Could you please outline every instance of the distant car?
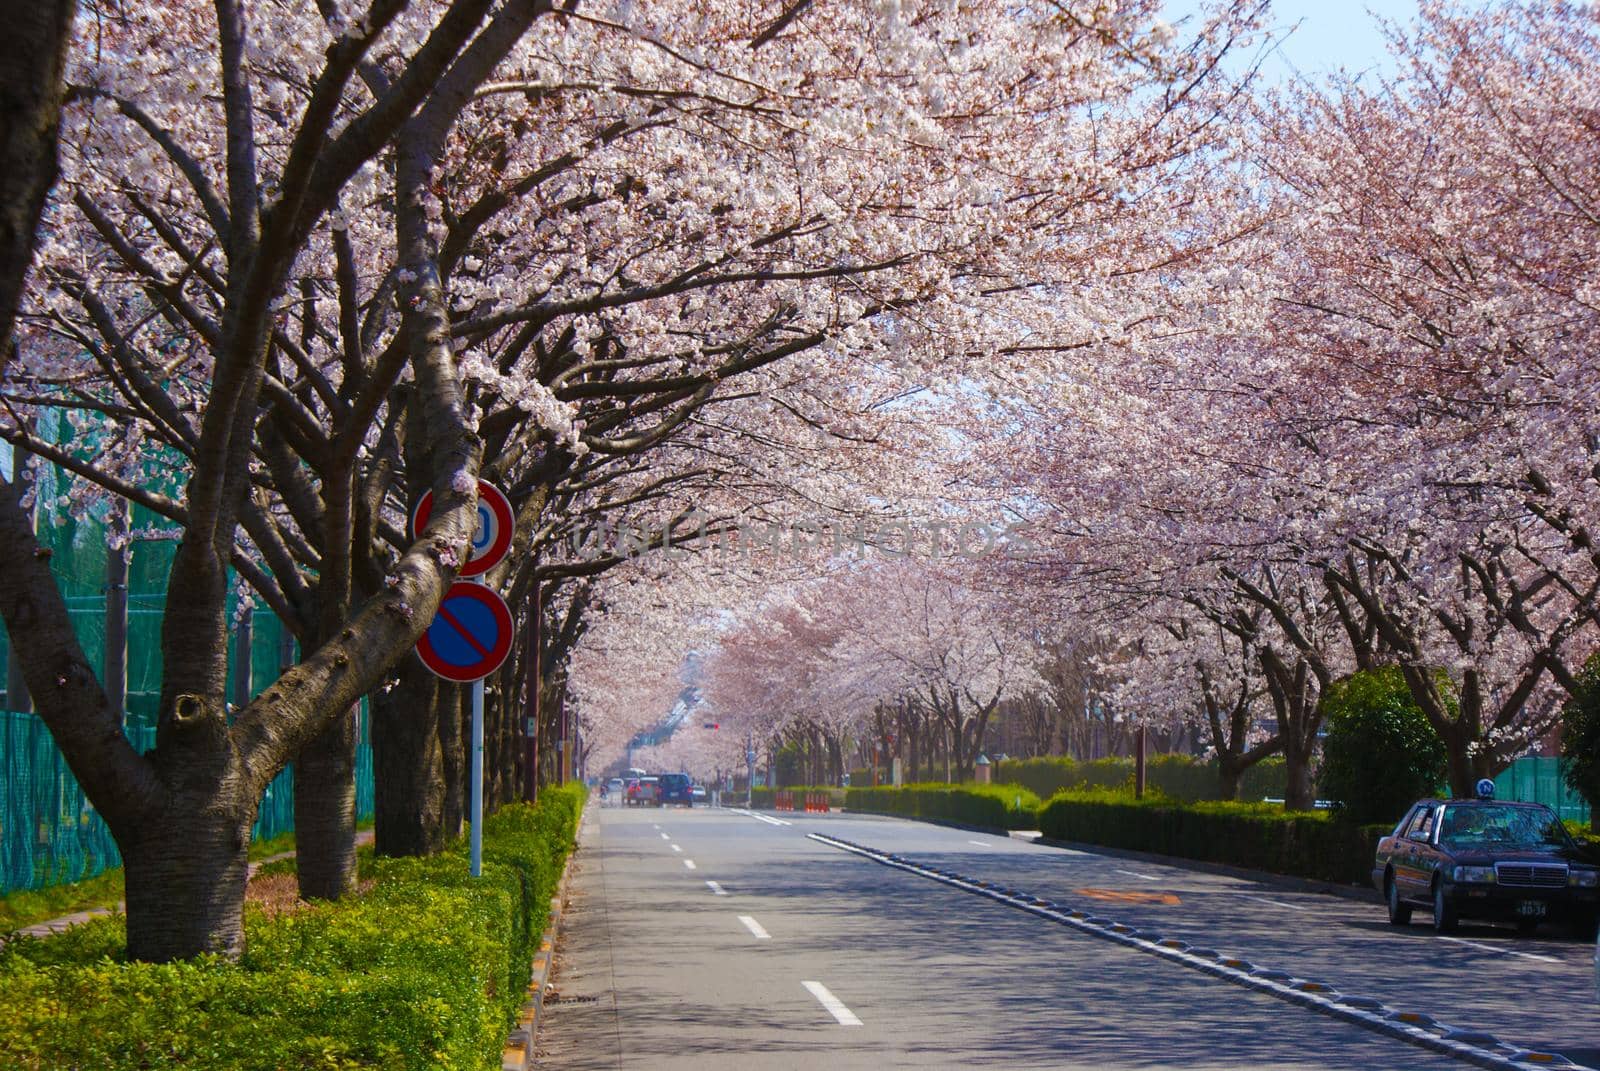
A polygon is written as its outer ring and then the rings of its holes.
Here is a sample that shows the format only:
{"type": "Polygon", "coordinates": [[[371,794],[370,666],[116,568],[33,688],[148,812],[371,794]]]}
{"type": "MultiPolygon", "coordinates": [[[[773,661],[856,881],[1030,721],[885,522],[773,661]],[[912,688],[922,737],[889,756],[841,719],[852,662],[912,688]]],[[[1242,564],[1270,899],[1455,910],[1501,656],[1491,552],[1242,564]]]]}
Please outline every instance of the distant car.
{"type": "Polygon", "coordinates": [[[611,802],[621,801],[624,797],[626,786],[624,779],[619,777],[614,777],[605,782],[606,798],[611,802]]]}
{"type": "Polygon", "coordinates": [[[658,778],[653,776],[645,776],[630,781],[626,793],[626,800],[629,805],[642,806],[648,805],[655,806],[660,806],[658,778]]]}
{"type": "Polygon", "coordinates": [[[699,802],[706,800],[707,796],[707,789],[702,785],[697,784],[692,786],[691,793],[694,801],[699,802]]]}
{"type": "Polygon", "coordinates": [[[1594,939],[1600,908],[1600,868],[1577,846],[1553,810],[1540,804],[1495,801],[1491,799],[1442,801],[1429,799],[1417,802],[1391,833],[1379,842],[1371,878],[1385,897],[1390,922],[1398,927],[1409,923],[1414,905],[1432,910],[1435,931],[1452,932],[1461,917],[1512,922],[1521,933],[1531,933],[1543,920],[1564,921],[1581,935],[1594,939]]]}
{"type": "Polygon", "coordinates": [[[659,792],[657,801],[659,805],[674,803],[689,806],[693,805],[692,780],[686,773],[667,773],[659,776],[659,792]]]}

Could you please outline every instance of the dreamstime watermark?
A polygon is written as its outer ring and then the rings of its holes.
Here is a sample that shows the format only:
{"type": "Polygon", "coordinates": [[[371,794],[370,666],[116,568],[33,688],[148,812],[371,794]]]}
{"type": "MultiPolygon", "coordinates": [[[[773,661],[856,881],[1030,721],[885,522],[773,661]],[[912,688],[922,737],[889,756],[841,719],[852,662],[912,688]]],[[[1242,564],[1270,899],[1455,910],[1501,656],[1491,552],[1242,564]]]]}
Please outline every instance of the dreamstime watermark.
{"type": "Polygon", "coordinates": [[[799,558],[820,555],[936,560],[953,557],[975,560],[994,555],[1020,558],[1038,550],[1020,523],[960,522],[928,519],[846,520],[806,517],[790,521],[754,521],[742,518],[715,518],[695,510],[667,524],[623,520],[602,523],[573,531],[567,547],[578,560],[592,561],[610,557],[631,559],[658,552],[678,561],[692,554],[749,561],[758,557],[799,558]]]}

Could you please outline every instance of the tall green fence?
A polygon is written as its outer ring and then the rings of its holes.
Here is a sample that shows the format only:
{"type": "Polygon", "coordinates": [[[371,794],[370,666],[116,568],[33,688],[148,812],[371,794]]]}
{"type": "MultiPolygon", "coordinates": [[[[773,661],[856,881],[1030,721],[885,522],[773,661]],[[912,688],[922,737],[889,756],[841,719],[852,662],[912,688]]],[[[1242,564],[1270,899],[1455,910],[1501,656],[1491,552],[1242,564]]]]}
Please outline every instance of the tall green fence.
{"type": "Polygon", "coordinates": [[[1555,809],[1562,819],[1580,822],[1590,822],[1590,807],[1581,796],[1569,787],[1562,776],[1562,760],[1554,757],[1524,757],[1516,760],[1495,779],[1497,799],[1542,803],[1555,809]]]}
{"type": "MultiPolygon", "coordinates": [[[[88,802],[40,718],[34,714],[0,710],[0,893],[82,880],[122,862],[105,822],[88,802]]],[[[264,793],[252,835],[254,839],[265,839],[293,830],[293,766],[280,773],[264,793]]],[[[362,819],[373,815],[373,771],[367,712],[363,702],[356,764],[357,810],[362,819]]],[[[129,738],[140,751],[153,748],[155,732],[151,727],[134,724],[128,728],[129,738]]]]}
{"type": "MultiPolygon", "coordinates": [[[[121,862],[104,820],[90,806],[38,716],[12,711],[0,700],[0,892],[80,880],[121,862]]],[[[107,503],[72,500],[78,489],[53,464],[36,467],[37,537],[50,554],[50,566],[65,599],[75,634],[90,664],[101,671],[106,654],[107,555],[115,536],[107,503]]],[[[125,732],[141,752],[153,748],[161,684],[161,629],[175,545],[168,521],[134,506],[128,528],[125,732]]],[[[248,655],[237,642],[241,593],[236,585],[229,598],[230,644],[228,696],[233,697],[239,673],[248,666],[252,696],[274,682],[295,651],[278,619],[261,608],[252,608],[248,655]]],[[[293,829],[293,767],[274,780],[263,797],[253,836],[264,839],[293,829]]],[[[363,819],[373,814],[372,762],[366,705],[363,700],[357,758],[357,808],[363,819]]],[[[0,691],[10,700],[9,640],[0,622],[0,691]]],[[[72,437],[55,418],[41,426],[40,434],[62,443],[72,437]]],[[[170,493],[179,493],[162,474],[146,473],[147,482],[170,493]]],[[[0,453],[0,471],[10,470],[10,455],[0,453]]]]}

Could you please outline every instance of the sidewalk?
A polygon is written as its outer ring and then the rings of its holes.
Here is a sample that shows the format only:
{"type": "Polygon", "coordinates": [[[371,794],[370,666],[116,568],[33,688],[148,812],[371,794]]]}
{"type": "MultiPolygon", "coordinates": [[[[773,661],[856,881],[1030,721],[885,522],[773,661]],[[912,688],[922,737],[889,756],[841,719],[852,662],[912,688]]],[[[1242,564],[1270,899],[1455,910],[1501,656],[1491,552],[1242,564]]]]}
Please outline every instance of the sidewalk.
{"type": "MultiPolygon", "coordinates": [[[[59,933],[71,927],[96,918],[125,910],[125,902],[119,901],[115,908],[94,908],[58,917],[17,930],[16,936],[45,937],[59,933]]],[[[254,876],[260,867],[294,857],[297,852],[290,850],[250,862],[247,869],[247,881],[254,876]]],[[[357,833],[357,846],[371,843],[374,835],[372,830],[365,830],[357,833]]],[[[0,934],[0,944],[4,944],[5,936],[0,934]]]]}

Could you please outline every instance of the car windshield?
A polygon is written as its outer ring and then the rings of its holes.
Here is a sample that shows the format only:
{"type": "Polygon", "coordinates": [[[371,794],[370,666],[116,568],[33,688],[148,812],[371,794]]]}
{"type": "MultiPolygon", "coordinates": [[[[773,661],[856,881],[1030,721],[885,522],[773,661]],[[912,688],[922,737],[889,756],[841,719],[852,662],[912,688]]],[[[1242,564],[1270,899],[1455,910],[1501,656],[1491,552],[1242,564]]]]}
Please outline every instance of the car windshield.
{"type": "Polygon", "coordinates": [[[1488,804],[1446,805],[1440,835],[1441,842],[1454,848],[1482,847],[1488,849],[1552,849],[1569,847],[1571,841],[1557,816],[1547,808],[1488,804]]]}

